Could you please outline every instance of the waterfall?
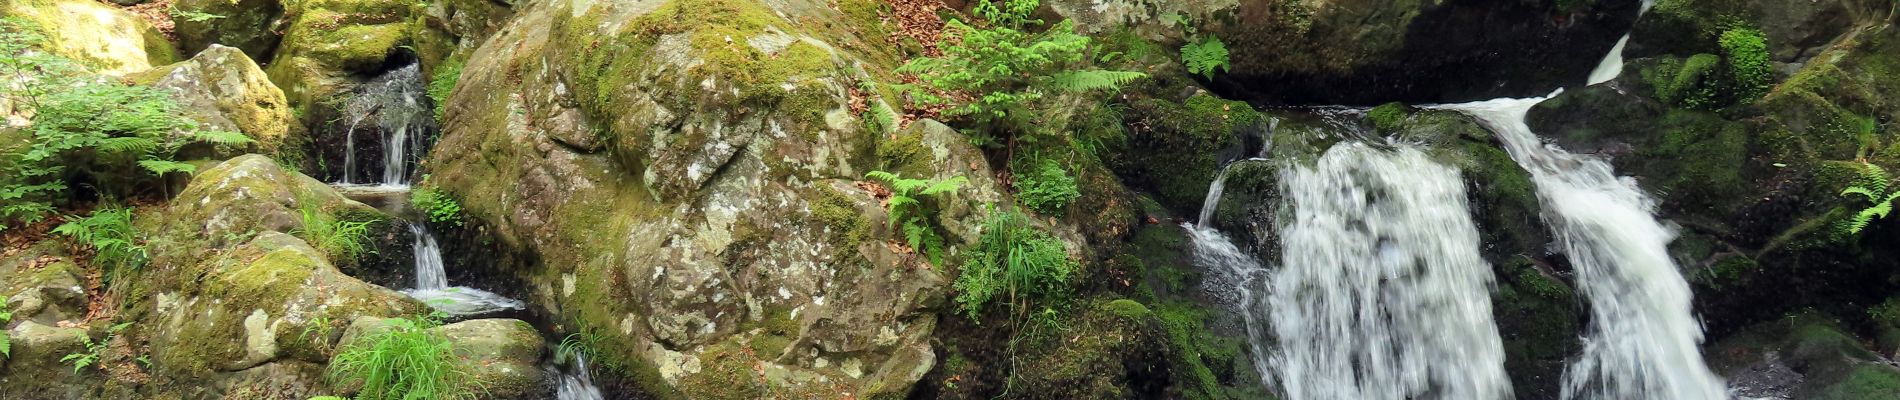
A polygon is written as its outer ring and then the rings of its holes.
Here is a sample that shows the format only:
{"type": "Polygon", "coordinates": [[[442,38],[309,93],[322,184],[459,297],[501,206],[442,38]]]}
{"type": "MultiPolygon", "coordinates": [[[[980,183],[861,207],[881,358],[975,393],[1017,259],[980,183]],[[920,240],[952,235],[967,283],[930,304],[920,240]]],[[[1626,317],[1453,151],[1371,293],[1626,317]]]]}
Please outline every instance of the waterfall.
{"type": "Polygon", "coordinates": [[[1264,328],[1264,298],[1256,294],[1263,292],[1261,284],[1267,271],[1257,259],[1238,248],[1228,237],[1212,227],[1209,221],[1224,191],[1224,184],[1232,165],[1222,169],[1210,186],[1197,222],[1182,224],[1190,240],[1190,252],[1196,265],[1205,269],[1203,286],[1211,290],[1210,296],[1242,315],[1248,336],[1248,340],[1256,372],[1265,380],[1269,375],[1266,356],[1270,339],[1264,328]]]}
{"type": "Polygon", "coordinates": [[[447,314],[460,316],[480,314],[505,310],[516,310],[525,308],[522,302],[479,289],[449,286],[444,263],[436,239],[426,226],[420,223],[410,223],[409,228],[416,238],[413,244],[416,268],[416,287],[402,292],[447,314]]]}
{"type": "Polygon", "coordinates": [[[570,357],[562,357],[566,361],[571,361],[566,367],[557,371],[558,377],[556,384],[556,400],[601,400],[605,398],[600,390],[592,381],[585,355],[578,353],[572,353],[570,357]]]}
{"type": "Polygon", "coordinates": [[[1283,254],[1281,264],[1269,278],[1269,316],[1279,346],[1270,360],[1289,399],[1495,399],[1511,397],[1511,384],[1503,368],[1504,354],[1492,315],[1488,290],[1494,277],[1479,253],[1480,239],[1467,207],[1465,187],[1457,170],[1432,162],[1424,152],[1405,146],[1386,152],[1361,143],[1346,143],[1328,150],[1312,167],[1291,166],[1281,170],[1281,190],[1291,211],[1290,219],[1279,223],[1283,254]]]}
{"type": "Polygon", "coordinates": [[[1595,85],[1610,81],[1619,76],[1624,66],[1623,51],[1631,35],[1627,34],[1620,38],[1607,55],[1591,73],[1585,85],[1595,85]]]}
{"type": "Polygon", "coordinates": [[[1698,349],[1704,332],[1692,313],[1690,289],[1666,250],[1675,233],[1654,217],[1655,201],[1643,193],[1632,179],[1618,178],[1605,160],[1570,153],[1541,141],[1524,122],[1529,109],[1547,98],[1494,100],[1436,107],[1470,114],[1501,138],[1510,156],[1530,172],[1545,210],[1544,218],[1576,271],[1576,280],[1591,309],[1591,327],[1585,335],[1583,353],[1566,369],[1563,398],[1700,400],[1725,398],[1723,381],[1707,368],[1698,349]]]}
{"type": "Polygon", "coordinates": [[[346,132],[344,173],[340,183],[351,184],[357,172],[356,159],[356,134],[359,129],[372,128],[379,132],[383,151],[383,167],[378,184],[404,188],[409,184],[410,165],[419,160],[420,155],[411,149],[419,149],[426,132],[434,129],[434,114],[426,96],[426,83],[417,64],[411,64],[382,75],[359,87],[357,93],[345,101],[343,112],[351,119],[346,132]]]}

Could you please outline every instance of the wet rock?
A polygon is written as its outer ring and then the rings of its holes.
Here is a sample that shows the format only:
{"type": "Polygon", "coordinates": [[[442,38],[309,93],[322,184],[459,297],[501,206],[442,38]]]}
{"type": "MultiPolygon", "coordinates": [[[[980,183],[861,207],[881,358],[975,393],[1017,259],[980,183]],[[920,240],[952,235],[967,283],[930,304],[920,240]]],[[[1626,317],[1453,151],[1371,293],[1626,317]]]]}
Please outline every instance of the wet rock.
{"type": "Polygon", "coordinates": [[[174,33],[184,54],[195,54],[214,45],[230,46],[237,49],[253,59],[270,60],[281,38],[276,22],[284,13],[285,8],[283,0],[177,0],[171,5],[177,14],[172,20],[175,25],[174,33]]]}
{"type": "Polygon", "coordinates": [[[1749,327],[1734,335],[1714,341],[1708,353],[1710,365],[1718,373],[1729,378],[1732,390],[1738,394],[1768,398],[1827,399],[1832,400],[1892,398],[1900,387],[1900,370],[1892,362],[1863,347],[1860,340],[1847,333],[1828,316],[1811,313],[1803,313],[1749,327]]]}
{"type": "Polygon", "coordinates": [[[0,14],[23,19],[37,25],[46,39],[44,47],[53,53],[73,60],[95,72],[112,75],[119,75],[141,71],[176,61],[177,57],[169,41],[146,21],[116,7],[90,0],[11,0],[0,4],[0,14]]]}
{"type": "Polygon", "coordinates": [[[272,84],[255,62],[235,48],[213,44],[189,60],[132,75],[130,79],[169,91],[186,115],[200,122],[202,129],[242,132],[258,142],[252,150],[267,154],[275,154],[299,141],[291,133],[303,131],[291,115],[290,107],[282,91],[272,84]]]}

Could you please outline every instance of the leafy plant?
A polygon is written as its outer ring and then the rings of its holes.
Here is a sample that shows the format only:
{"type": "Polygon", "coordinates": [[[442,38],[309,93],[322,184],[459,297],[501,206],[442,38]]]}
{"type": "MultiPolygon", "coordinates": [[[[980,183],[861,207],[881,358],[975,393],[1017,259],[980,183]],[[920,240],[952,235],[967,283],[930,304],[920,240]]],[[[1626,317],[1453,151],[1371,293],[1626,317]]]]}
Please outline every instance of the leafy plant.
{"type": "Polygon", "coordinates": [[[212,13],[182,10],[175,8],[171,8],[168,13],[176,19],[182,19],[188,22],[205,22],[220,19],[227,18],[226,16],[212,13]]]}
{"type": "Polygon", "coordinates": [[[361,390],[355,397],[360,400],[460,398],[468,395],[452,389],[461,377],[453,368],[452,344],[447,338],[432,330],[440,322],[430,318],[396,318],[384,320],[387,326],[358,340],[354,340],[331,359],[329,377],[333,382],[345,385],[361,385],[361,390]]]}
{"type": "Polygon", "coordinates": [[[944,115],[970,117],[978,123],[1009,129],[1029,127],[1048,92],[1083,92],[1114,90],[1146,75],[1141,72],[1087,69],[1092,60],[1091,38],[1076,33],[1072,21],[1059,22],[1039,34],[1028,31],[1023,27],[1042,23],[1029,15],[1039,5],[1037,0],[1010,0],[1002,2],[983,0],[975,7],[976,14],[987,20],[991,26],[980,28],[953,18],[946,25],[941,57],[916,58],[899,68],[899,72],[917,75],[926,91],[911,85],[899,86],[916,103],[927,106],[949,106],[944,115]]]}
{"type": "Polygon", "coordinates": [[[10,338],[5,328],[11,322],[12,314],[5,301],[0,301],[0,359],[10,358],[10,338]]]}
{"type": "Polygon", "coordinates": [[[368,246],[370,227],[380,220],[351,221],[338,219],[319,210],[310,202],[304,202],[306,205],[299,209],[302,217],[302,227],[291,233],[303,238],[314,247],[340,260],[355,260],[359,257],[372,251],[368,246]]]}
{"type": "Polygon", "coordinates": [[[1069,175],[1055,159],[1038,157],[1034,167],[1016,174],[1013,185],[1017,191],[1017,198],[1032,209],[1047,215],[1056,215],[1080,196],[1079,190],[1075,179],[1069,175]]]}
{"type": "Polygon", "coordinates": [[[1841,195],[1859,195],[1872,203],[1857,212],[1845,223],[1845,232],[1851,235],[1859,235],[1875,218],[1887,218],[1892,211],[1894,201],[1900,198],[1900,190],[1891,190],[1891,176],[1882,168],[1873,164],[1864,164],[1862,178],[1859,183],[1844,190],[1841,195]]]}
{"type": "Polygon", "coordinates": [[[1230,54],[1222,41],[1217,36],[1209,35],[1204,37],[1201,41],[1191,42],[1183,46],[1181,50],[1181,57],[1189,72],[1202,75],[1211,80],[1216,72],[1226,72],[1230,67],[1230,54]]]}
{"type": "Polygon", "coordinates": [[[1769,89],[1772,77],[1772,70],[1765,37],[1759,30],[1748,27],[1739,27],[1723,32],[1719,38],[1718,43],[1723,53],[1723,58],[1728,66],[1728,74],[1734,86],[1734,95],[1738,97],[1738,102],[1749,102],[1761,97],[1769,89]]]}
{"type": "Polygon", "coordinates": [[[446,105],[466,65],[466,59],[460,58],[452,58],[435,68],[427,87],[427,95],[434,103],[435,115],[438,121],[445,117],[446,105]]]}
{"type": "Polygon", "coordinates": [[[1033,226],[1028,217],[1015,210],[993,210],[983,227],[983,232],[976,246],[968,253],[959,275],[953,285],[958,293],[955,299],[963,313],[974,320],[979,319],[987,304],[1002,296],[1018,315],[1026,310],[1029,300],[1047,298],[1063,291],[1077,268],[1077,264],[1071,260],[1063,243],[1047,232],[1033,226]]]}
{"type": "Polygon", "coordinates": [[[131,323],[121,323],[109,327],[105,335],[96,341],[88,336],[81,336],[85,347],[81,352],[70,353],[61,358],[60,362],[73,364],[75,373],[81,372],[85,367],[97,365],[112,338],[118,333],[131,325],[131,323]]]}
{"type": "Polygon", "coordinates": [[[426,213],[430,221],[436,223],[451,223],[458,226],[462,224],[461,214],[462,209],[458,201],[445,192],[432,187],[424,187],[413,192],[411,196],[411,204],[426,213]]]}
{"type": "Polygon", "coordinates": [[[892,194],[888,201],[890,226],[901,226],[907,242],[911,247],[926,255],[934,265],[942,265],[944,241],[936,226],[937,209],[932,198],[940,194],[955,191],[967,182],[967,178],[959,176],[939,181],[919,179],[905,179],[896,174],[882,171],[871,171],[867,177],[884,181],[891,185],[892,194]]]}
{"type": "Polygon", "coordinates": [[[149,259],[149,254],[142,241],[142,235],[132,223],[134,214],[131,208],[106,206],[95,210],[87,217],[67,216],[66,222],[53,229],[53,233],[64,236],[93,250],[95,262],[104,267],[109,281],[113,281],[127,271],[141,267],[149,259]]]}

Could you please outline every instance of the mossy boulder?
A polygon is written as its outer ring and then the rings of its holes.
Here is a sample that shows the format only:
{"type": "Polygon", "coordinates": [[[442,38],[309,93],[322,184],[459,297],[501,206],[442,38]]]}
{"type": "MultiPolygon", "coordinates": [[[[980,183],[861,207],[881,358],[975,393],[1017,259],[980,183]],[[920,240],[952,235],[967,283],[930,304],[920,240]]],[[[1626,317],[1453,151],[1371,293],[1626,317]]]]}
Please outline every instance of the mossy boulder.
{"type": "Polygon", "coordinates": [[[413,16],[419,13],[423,3],[373,0],[298,0],[285,2],[283,37],[266,70],[269,76],[285,93],[291,105],[313,115],[320,103],[347,91],[364,78],[394,67],[406,52],[401,47],[411,44],[414,33],[413,16]]]}
{"type": "Polygon", "coordinates": [[[1116,171],[1129,186],[1151,190],[1163,205],[1183,214],[1193,214],[1200,209],[1210,184],[1216,177],[1223,162],[1242,157],[1241,136],[1257,136],[1266,131],[1267,117],[1244,102],[1223,99],[1203,91],[1180,99],[1151,98],[1132,101],[1126,115],[1130,128],[1128,134],[1128,151],[1113,155],[1116,171]]]}
{"type": "Polygon", "coordinates": [[[189,60],[128,76],[131,80],[169,91],[183,113],[199,122],[202,129],[242,132],[256,141],[254,147],[245,150],[275,155],[286,149],[286,145],[298,143],[300,139],[292,137],[293,132],[300,134],[304,129],[293,118],[290,107],[282,91],[274,85],[256,63],[236,48],[213,44],[189,60]]]}
{"type": "Polygon", "coordinates": [[[0,295],[5,303],[4,309],[12,313],[12,321],[36,321],[48,325],[55,325],[60,321],[81,321],[88,312],[88,298],[82,282],[86,273],[58,240],[46,240],[31,245],[0,259],[0,295]]]}
{"type": "Polygon", "coordinates": [[[239,50],[253,59],[270,60],[281,38],[274,25],[285,9],[284,0],[177,0],[172,3],[172,7],[178,15],[173,17],[174,28],[173,33],[178,39],[180,49],[187,55],[195,54],[214,45],[228,46],[239,50]]]}
{"type": "Polygon", "coordinates": [[[84,351],[87,337],[87,329],[80,327],[62,327],[31,321],[16,321],[4,332],[10,340],[10,355],[0,359],[0,395],[8,398],[31,399],[83,398],[92,394],[92,389],[97,382],[96,378],[82,375],[60,360],[67,355],[84,351]]]}
{"type": "Polygon", "coordinates": [[[178,57],[170,42],[148,22],[122,9],[96,1],[86,0],[8,0],[0,4],[0,15],[20,18],[37,24],[47,41],[41,45],[51,53],[73,60],[95,72],[111,75],[118,75],[147,70],[156,65],[164,65],[177,61],[178,57]]]}
{"type": "Polygon", "coordinates": [[[1900,386],[1900,371],[1879,355],[1864,347],[1861,339],[1852,335],[1831,317],[1811,312],[1802,312],[1777,320],[1750,326],[1731,336],[1715,340],[1709,352],[1709,364],[1717,373],[1727,377],[1735,394],[1756,397],[1776,397],[1837,400],[1894,398],[1900,386]]]}

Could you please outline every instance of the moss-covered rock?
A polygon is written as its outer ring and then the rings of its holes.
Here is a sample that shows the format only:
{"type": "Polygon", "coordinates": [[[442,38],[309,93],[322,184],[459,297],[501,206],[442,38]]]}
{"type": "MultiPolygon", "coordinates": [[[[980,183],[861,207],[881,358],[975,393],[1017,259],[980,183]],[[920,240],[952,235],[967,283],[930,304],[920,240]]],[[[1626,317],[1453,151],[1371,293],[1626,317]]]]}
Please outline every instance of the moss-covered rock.
{"type": "Polygon", "coordinates": [[[300,138],[292,138],[293,133],[301,134],[303,127],[295,121],[283,92],[272,84],[255,62],[235,48],[212,44],[189,60],[134,74],[128,79],[169,91],[184,113],[200,123],[200,128],[244,133],[256,141],[255,146],[246,150],[267,154],[282,154],[288,144],[300,143],[300,138]]]}
{"type": "Polygon", "coordinates": [[[37,24],[47,39],[43,46],[52,53],[74,60],[98,73],[117,75],[147,70],[156,65],[164,65],[177,61],[178,57],[170,42],[148,22],[124,10],[99,2],[87,0],[8,0],[0,4],[0,15],[20,18],[37,24]]]}
{"type": "Polygon", "coordinates": [[[87,329],[79,327],[59,327],[32,321],[17,321],[5,333],[11,342],[10,354],[0,362],[0,394],[8,398],[32,399],[81,398],[89,395],[96,380],[81,374],[60,360],[67,355],[84,351],[87,337],[87,329]]]}
{"type": "Polygon", "coordinates": [[[1775,396],[1810,399],[1892,399],[1900,385],[1900,370],[1892,366],[1877,354],[1863,347],[1860,339],[1849,334],[1828,316],[1805,311],[1781,319],[1751,326],[1732,336],[1715,341],[1708,352],[1710,365],[1717,373],[1727,376],[1735,393],[1748,396],[1775,396]]]}
{"type": "MultiPolygon", "coordinates": [[[[551,397],[554,391],[539,365],[547,349],[545,342],[534,328],[523,321],[511,319],[477,319],[429,328],[429,333],[447,339],[454,359],[452,379],[443,393],[467,393],[478,399],[522,399],[551,397]]],[[[386,318],[362,317],[351,320],[337,344],[338,348],[367,345],[366,339],[371,333],[387,328],[386,318]]]]}
{"type": "Polygon", "coordinates": [[[274,24],[284,14],[284,0],[177,0],[172,3],[172,8],[178,15],[173,17],[174,28],[173,33],[178,39],[180,49],[187,55],[195,54],[214,45],[221,45],[235,48],[254,59],[270,60],[281,38],[274,24]]]}
{"type": "Polygon", "coordinates": [[[1180,101],[1156,98],[1138,100],[1132,103],[1126,117],[1130,120],[1129,151],[1118,155],[1117,171],[1131,186],[1150,189],[1161,203],[1179,212],[1191,214],[1200,209],[1210,184],[1215,178],[1224,159],[1239,156],[1240,136],[1265,132],[1267,118],[1244,102],[1225,100],[1208,93],[1196,93],[1180,101]]]}
{"type": "MultiPolygon", "coordinates": [[[[391,67],[391,61],[403,53],[402,47],[412,43],[413,30],[412,17],[418,13],[423,3],[370,0],[297,0],[284,3],[282,40],[266,70],[269,76],[285,93],[292,107],[314,114],[312,109],[344,92],[365,77],[391,67]]],[[[303,121],[308,125],[316,121],[303,121]]]]}

